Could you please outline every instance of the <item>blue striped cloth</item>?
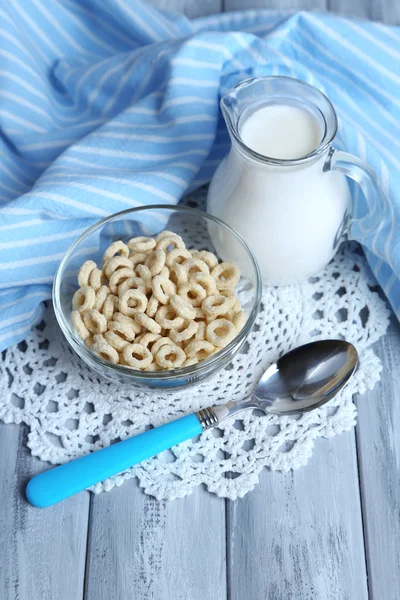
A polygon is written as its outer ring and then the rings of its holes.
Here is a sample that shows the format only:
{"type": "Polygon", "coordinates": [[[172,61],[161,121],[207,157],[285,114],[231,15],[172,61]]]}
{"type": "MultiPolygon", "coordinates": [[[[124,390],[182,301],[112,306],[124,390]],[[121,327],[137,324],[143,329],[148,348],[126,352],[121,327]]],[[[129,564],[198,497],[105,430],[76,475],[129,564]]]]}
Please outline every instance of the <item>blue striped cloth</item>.
{"type": "MultiPolygon", "coordinates": [[[[219,96],[246,77],[276,74],[298,77],[322,89],[332,99],[341,121],[337,145],[360,156],[374,168],[385,190],[386,203],[371,232],[357,231],[373,270],[397,314],[400,310],[400,241],[397,225],[400,221],[400,103],[400,32],[397,28],[341,18],[327,14],[250,11],[193,20],[153,9],[148,3],[130,0],[31,0],[25,2],[0,0],[0,147],[0,350],[23,339],[41,317],[43,301],[50,298],[53,275],[64,253],[77,236],[97,220],[116,211],[144,204],[177,203],[182,196],[209,181],[216,167],[230,146],[219,110],[219,96]]],[[[355,216],[364,214],[364,200],[361,194],[354,199],[355,216]]]]}

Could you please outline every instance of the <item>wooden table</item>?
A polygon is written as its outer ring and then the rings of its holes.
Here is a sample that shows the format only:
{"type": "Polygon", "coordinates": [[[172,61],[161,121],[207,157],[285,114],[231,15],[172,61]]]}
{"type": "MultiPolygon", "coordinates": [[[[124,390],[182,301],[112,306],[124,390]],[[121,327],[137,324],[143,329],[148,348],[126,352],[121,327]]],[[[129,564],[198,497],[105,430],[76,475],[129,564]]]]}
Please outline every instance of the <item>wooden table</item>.
{"type": "MultiPolygon", "coordinates": [[[[320,440],[308,465],[288,474],[264,470],[255,491],[235,502],[219,499],[200,487],[189,497],[169,503],[160,503],[142,493],[135,480],[127,481],[121,488],[96,496],[84,492],[52,508],[39,510],[28,505],[22,494],[29,477],[49,466],[33,458],[25,446],[27,431],[24,427],[0,424],[0,600],[253,600],[400,600],[400,435],[396,427],[400,422],[400,327],[394,322],[388,334],[376,347],[384,366],[381,382],[375,389],[356,400],[359,412],[358,424],[355,430],[329,440],[320,440]]],[[[400,3],[395,0],[305,0],[301,3],[290,0],[259,1],[251,6],[331,9],[394,22],[400,21],[400,3]]],[[[164,8],[185,10],[190,16],[239,8],[251,5],[243,0],[191,0],[159,0],[156,4],[164,8]]]]}

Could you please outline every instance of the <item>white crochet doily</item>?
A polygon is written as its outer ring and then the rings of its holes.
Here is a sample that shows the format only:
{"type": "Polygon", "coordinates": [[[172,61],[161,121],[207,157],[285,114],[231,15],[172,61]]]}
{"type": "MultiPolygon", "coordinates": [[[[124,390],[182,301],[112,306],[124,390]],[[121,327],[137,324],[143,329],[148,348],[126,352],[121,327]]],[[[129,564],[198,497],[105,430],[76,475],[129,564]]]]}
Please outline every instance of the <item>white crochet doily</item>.
{"type": "Polygon", "coordinates": [[[26,423],[30,428],[28,445],[34,455],[53,464],[64,462],[206,406],[247,397],[265,369],[283,353],[294,347],[315,339],[343,337],[356,345],[360,355],[360,366],[346,388],[326,406],[297,418],[270,416],[249,412],[199,436],[96,486],[93,491],[109,490],[136,475],[144,491],[160,499],[171,499],[184,496],[202,482],[212,492],[231,499],[241,497],[254,487],[263,466],[285,471],[299,467],[308,461],[316,438],[333,436],[354,426],[356,417],[352,396],[372,388],[379,378],[381,366],[371,347],[386,330],[390,314],[384,302],[374,290],[375,282],[363,255],[355,245],[345,245],[325,271],[305,285],[278,289],[270,287],[264,289],[262,307],[253,330],[241,352],[234,358],[230,366],[199,386],[176,392],[147,392],[103,381],[86,366],[69,347],[56,324],[52,309],[48,308],[43,321],[24,342],[4,352],[0,372],[0,418],[7,423],[26,423]]]}

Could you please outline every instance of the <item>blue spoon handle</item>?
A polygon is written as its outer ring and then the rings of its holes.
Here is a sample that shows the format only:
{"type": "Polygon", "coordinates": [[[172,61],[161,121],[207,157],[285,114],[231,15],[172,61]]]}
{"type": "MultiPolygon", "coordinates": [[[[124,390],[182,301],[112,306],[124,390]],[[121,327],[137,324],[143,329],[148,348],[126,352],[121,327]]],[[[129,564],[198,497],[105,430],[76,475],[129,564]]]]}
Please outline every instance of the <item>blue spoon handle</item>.
{"type": "Polygon", "coordinates": [[[136,436],[44,472],[37,475],[30,480],[26,489],[26,497],[31,504],[37,507],[48,507],[89,487],[107,478],[125,470],[171,447],[195,436],[202,432],[202,427],[196,415],[192,414],[148,431],[136,436]]]}

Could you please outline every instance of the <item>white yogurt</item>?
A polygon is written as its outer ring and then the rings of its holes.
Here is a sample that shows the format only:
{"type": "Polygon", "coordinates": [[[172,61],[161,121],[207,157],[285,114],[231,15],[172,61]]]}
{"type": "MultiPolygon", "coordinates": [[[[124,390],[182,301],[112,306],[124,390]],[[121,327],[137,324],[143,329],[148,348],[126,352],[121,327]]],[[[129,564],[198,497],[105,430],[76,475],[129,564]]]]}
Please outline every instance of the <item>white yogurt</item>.
{"type": "MultiPolygon", "coordinates": [[[[338,172],[322,172],[327,157],[326,153],[314,162],[303,163],[294,167],[266,164],[243,155],[233,142],[231,151],[218,168],[211,183],[208,196],[208,211],[226,222],[239,232],[253,250],[258,260],[264,281],[276,284],[287,284],[301,281],[316,273],[330,261],[336,251],[345,214],[350,202],[349,188],[345,176],[338,172]]],[[[276,158],[299,158],[312,152],[320,143],[322,134],[320,123],[311,112],[292,105],[275,105],[262,108],[252,114],[241,126],[240,134],[244,144],[265,156],[276,158]]],[[[219,247],[221,254],[228,255],[230,249],[219,247]]]]}

